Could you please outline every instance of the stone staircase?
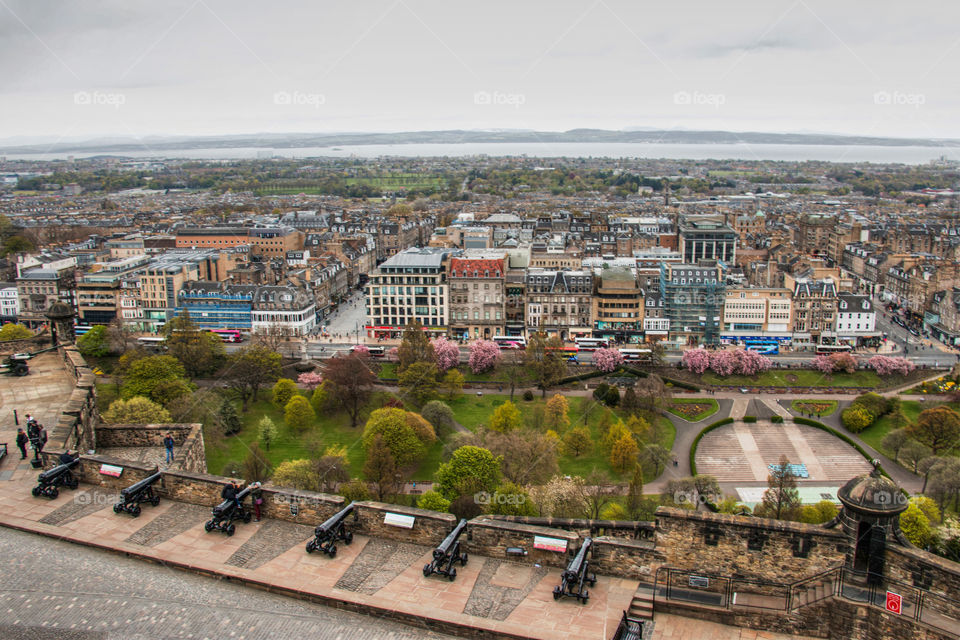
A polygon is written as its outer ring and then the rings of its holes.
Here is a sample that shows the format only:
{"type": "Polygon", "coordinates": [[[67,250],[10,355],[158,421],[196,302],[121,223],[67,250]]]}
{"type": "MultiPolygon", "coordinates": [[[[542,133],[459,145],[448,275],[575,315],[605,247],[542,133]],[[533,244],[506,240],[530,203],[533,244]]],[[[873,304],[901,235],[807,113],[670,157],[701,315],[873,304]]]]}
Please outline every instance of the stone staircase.
{"type": "Polygon", "coordinates": [[[804,585],[796,594],[791,605],[794,610],[807,605],[832,597],[836,594],[836,587],[835,576],[831,575],[825,577],[821,580],[812,581],[804,585]]]}
{"type": "Polygon", "coordinates": [[[654,592],[652,586],[641,584],[635,593],[631,602],[628,612],[628,617],[644,620],[653,620],[653,596],[654,592]]]}

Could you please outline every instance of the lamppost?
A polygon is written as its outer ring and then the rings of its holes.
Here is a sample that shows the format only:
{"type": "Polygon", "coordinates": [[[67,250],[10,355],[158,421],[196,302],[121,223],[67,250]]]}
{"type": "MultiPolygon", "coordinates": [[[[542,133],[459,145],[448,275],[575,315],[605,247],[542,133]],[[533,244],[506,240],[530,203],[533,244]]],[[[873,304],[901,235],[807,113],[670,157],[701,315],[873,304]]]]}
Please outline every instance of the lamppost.
{"type": "Polygon", "coordinates": [[[359,327],[360,325],[358,320],[355,324],[355,344],[359,344],[359,327]]]}

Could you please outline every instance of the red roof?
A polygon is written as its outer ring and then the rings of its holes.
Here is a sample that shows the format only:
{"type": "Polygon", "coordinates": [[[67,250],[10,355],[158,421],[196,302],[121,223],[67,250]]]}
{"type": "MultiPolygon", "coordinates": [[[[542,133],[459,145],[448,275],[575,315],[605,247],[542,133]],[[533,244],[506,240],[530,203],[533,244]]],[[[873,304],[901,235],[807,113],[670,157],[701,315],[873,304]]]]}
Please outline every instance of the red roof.
{"type": "Polygon", "coordinates": [[[504,272],[504,259],[482,259],[460,258],[452,258],[450,264],[450,277],[502,277],[504,272]],[[487,271],[487,276],[483,275],[487,271]]]}

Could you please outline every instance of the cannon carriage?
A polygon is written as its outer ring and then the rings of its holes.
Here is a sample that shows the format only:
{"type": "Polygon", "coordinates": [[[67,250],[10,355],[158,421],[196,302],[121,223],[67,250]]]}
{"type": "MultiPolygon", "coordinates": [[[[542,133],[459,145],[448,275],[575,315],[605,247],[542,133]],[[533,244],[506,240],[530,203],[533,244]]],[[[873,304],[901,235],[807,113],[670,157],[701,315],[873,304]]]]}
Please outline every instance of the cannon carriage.
{"type": "Polygon", "coordinates": [[[160,498],[154,491],[152,485],[160,479],[162,475],[161,471],[156,473],[132,485],[121,490],[121,500],[114,505],[113,509],[115,513],[127,512],[134,517],[138,517],[141,512],[140,504],[147,503],[158,506],[160,498]]]}
{"type": "Polygon", "coordinates": [[[587,555],[592,542],[592,538],[585,538],[583,544],[576,555],[568,564],[561,576],[562,582],[560,586],[554,587],[553,594],[554,599],[558,600],[562,597],[573,597],[585,604],[589,598],[589,593],[585,587],[586,583],[593,587],[596,583],[596,574],[590,573],[587,555]]]}
{"type": "Polygon", "coordinates": [[[333,558],[337,552],[336,541],[341,540],[349,546],[353,540],[353,533],[346,530],[346,517],[354,512],[354,504],[351,503],[340,511],[315,528],[314,539],[306,542],[306,552],[310,553],[319,550],[333,558]]]}
{"type": "Polygon", "coordinates": [[[433,552],[433,561],[423,567],[423,575],[427,577],[434,573],[446,576],[451,581],[455,580],[457,573],[453,563],[460,561],[461,567],[466,565],[468,560],[467,554],[459,552],[461,544],[459,539],[467,525],[467,519],[461,519],[458,524],[433,552]]]}
{"type": "Polygon", "coordinates": [[[79,480],[74,475],[71,470],[80,463],[78,458],[71,461],[57,466],[43,472],[38,477],[38,485],[32,489],[32,495],[36,497],[42,496],[54,499],[59,495],[59,487],[66,487],[72,489],[76,489],[79,484],[79,480]]]}
{"type": "Polygon", "coordinates": [[[234,521],[240,520],[248,524],[252,518],[252,514],[243,504],[243,500],[250,494],[252,487],[247,487],[237,493],[235,500],[227,499],[212,508],[212,518],[205,523],[204,527],[207,532],[218,530],[224,533],[228,536],[232,536],[235,532],[234,521]]]}

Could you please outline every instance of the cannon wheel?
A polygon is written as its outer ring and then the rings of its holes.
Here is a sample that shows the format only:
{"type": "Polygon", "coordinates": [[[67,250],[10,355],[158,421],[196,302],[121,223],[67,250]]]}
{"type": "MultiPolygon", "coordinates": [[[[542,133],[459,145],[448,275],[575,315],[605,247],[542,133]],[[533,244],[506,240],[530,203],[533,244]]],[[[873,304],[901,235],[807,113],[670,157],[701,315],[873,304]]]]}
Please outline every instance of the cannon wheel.
{"type": "Polygon", "coordinates": [[[252,513],[248,511],[246,512],[245,512],[242,518],[242,519],[244,523],[248,523],[251,521],[252,517],[252,513]]]}
{"type": "Polygon", "coordinates": [[[582,604],[586,604],[589,598],[589,593],[585,591],[584,591],[582,595],[578,597],[582,604]]]}
{"type": "Polygon", "coordinates": [[[137,517],[140,515],[141,511],[141,507],[138,505],[133,505],[133,506],[130,511],[130,512],[133,517],[137,517]]]}
{"type": "Polygon", "coordinates": [[[344,535],[343,539],[345,543],[345,544],[349,545],[352,543],[353,539],[353,534],[352,532],[348,532],[344,535]]]}
{"type": "Polygon", "coordinates": [[[559,587],[555,587],[553,591],[553,596],[554,600],[558,600],[560,598],[561,592],[559,587]]]}
{"type": "Polygon", "coordinates": [[[229,537],[229,536],[233,536],[235,532],[235,525],[231,524],[229,524],[225,530],[226,535],[229,537]]]}
{"type": "Polygon", "coordinates": [[[153,496],[150,501],[153,506],[158,506],[160,500],[159,496],[153,496]]]}
{"type": "Polygon", "coordinates": [[[306,545],[305,549],[308,554],[314,552],[312,551],[316,550],[316,545],[315,540],[311,540],[306,543],[306,545]]]}
{"type": "Polygon", "coordinates": [[[335,557],[336,553],[337,553],[337,549],[336,545],[330,545],[326,552],[329,556],[331,558],[335,557]]]}
{"type": "Polygon", "coordinates": [[[32,495],[35,497],[39,497],[41,491],[40,487],[34,487],[32,490],[32,495]]]}
{"type": "Polygon", "coordinates": [[[460,561],[462,567],[466,565],[468,561],[468,555],[464,552],[460,557],[460,561]]]}
{"type": "Polygon", "coordinates": [[[65,483],[66,486],[71,489],[74,490],[78,487],[79,481],[76,477],[71,477],[73,478],[68,479],[65,483]]]}
{"type": "Polygon", "coordinates": [[[452,582],[456,577],[457,573],[455,568],[451,568],[449,571],[448,576],[448,580],[452,582]]]}
{"type": "Polygon", "coordinates": [[[122,504],[120,503],[116,503],[113,507],[113,512],[119,514],[123,509],[122,504]]]}
{"type": "Polygon", "coordinates": [[[213,522],[211,521],[207,521],[204,526],[206,532],[208,532],[212,531],[213,527],[213,522]]]}
{"type": "Polygon", "coordinates": [[[431,565],[427,564],[426,564],[423,569],[423,574],[426,578],[427,577],[432,573],[431,569],[431,565]]]}
{"type": "Polygon", "coordinates": [[[53,488],[50,488],[47,494],[51,499],[53,499],[57,498],[59,494],[59,490],[55,487],[51,487],[53,488]]]}

